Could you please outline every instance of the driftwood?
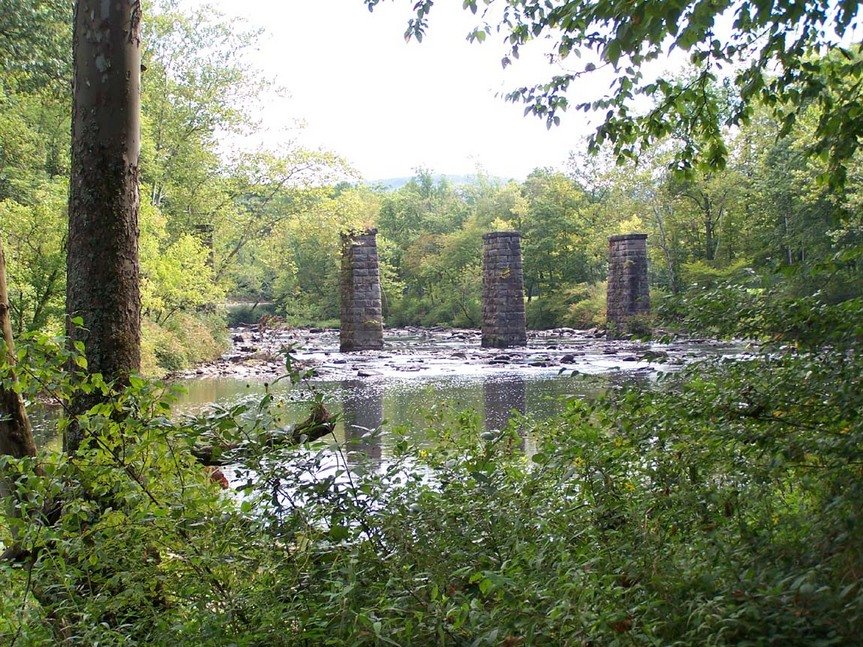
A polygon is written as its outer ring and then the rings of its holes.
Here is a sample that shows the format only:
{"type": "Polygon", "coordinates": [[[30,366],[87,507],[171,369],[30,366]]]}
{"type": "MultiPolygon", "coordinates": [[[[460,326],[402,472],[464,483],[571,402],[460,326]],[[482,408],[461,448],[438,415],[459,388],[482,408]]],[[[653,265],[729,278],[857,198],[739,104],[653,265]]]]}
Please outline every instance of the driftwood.
{"type": "MultiPolygon", "coordinates": [[[[260,440],[265,447],[289,446],[295,446],[305,442],[316,440],[332,432],[335,425],[334,418],[322,403],[315,403],[308,418],[289,430],[273,430],[265,433],[260,440]]],[[[237,462],[237,453],[243,448],[241,443],[226,443],[211,445],[199,445],[192,449],[193,456],[202,464],[206,466],[221,466],[237,462]]]]}

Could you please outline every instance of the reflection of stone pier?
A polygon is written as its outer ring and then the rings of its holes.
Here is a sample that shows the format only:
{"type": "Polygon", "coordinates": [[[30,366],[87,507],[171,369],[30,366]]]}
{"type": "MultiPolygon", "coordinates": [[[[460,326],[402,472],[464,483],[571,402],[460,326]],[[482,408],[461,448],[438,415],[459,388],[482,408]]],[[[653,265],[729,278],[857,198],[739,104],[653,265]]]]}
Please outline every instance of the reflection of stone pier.
{"type": "Polygon", "coordinates": [[[383,346],[382,308],[378,257],[376,245],[376,228],[364,231],[342,234],[340,351],[344,352],[368,350],[380,350],[383,346]]]}
{"type": "Polygon", "coordinates": [[[354,380],[341,383],[345,393],[342,404],[343,408],[342,418],[344,426],[345,440],[349,455],[359,451],[374,460],[379,460],[382,454],[380,437],[376,435],[368,436],[369,432],[378,429],[383,421],[383,393],[381,389],[372,387],[358,380],[354,380]]]}
{"type": "Polygon", "coordinates": [[[526,384],[523,378],[517,376],[512,379],[502,381],[498,379],[488,379],[483,382],[483,390],[485,409],[485,427],[486,431],[500,430],[506,427],[513,412],[517,411],[522,414],[526,414],[526,384]]]}
{"type": "Polygon", "coordinates": [[[486,233],[483,237],[483,296],[482,319],[482,347],[503,348],[526,345],[526,330],[522,262],[519,233],[514,231],[486,233]]]}
{"type": "Polygon", "coordinates": [[[612,338],[628,334],[631,330],[631,320],[636,316],[650,314],[649,288],[648,283],[647,234],[635,233],[609,237],[609,262],[607,304],[607,320],[608,336],[612,338]]]}

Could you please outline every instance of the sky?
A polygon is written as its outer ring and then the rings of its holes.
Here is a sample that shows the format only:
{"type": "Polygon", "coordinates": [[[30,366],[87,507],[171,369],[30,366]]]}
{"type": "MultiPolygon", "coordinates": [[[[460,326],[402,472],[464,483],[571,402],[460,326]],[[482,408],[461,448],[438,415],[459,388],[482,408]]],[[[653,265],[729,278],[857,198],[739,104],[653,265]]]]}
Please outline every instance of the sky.
{"type": "Polygon", "coordinates": [[[293,138],[306,148],[329,150],[342,156],[368,181],[412,175],[417,167],[444,174],[473,174],[479,169],[494,177],[521,180],[536,167],[563,167],[571,150],[584,147],[583,140],[592,130],[584,113],[565,113],[561,126],[548,130],[540,118],[524,115],[524,105],[505,102],[501,94],[516,87],[545,80],[556,71],[538,50],[526,52],[515,65],[504,70],[499,62],[504,52],[500,37],[493,35],[482,44],[466,42],[466,36],[477,20],[455,0],[442,0],[432,8],[430,31],[421,43],[404,41],[404,33],[412,1],[381,2],[372,14],[361,0],[209,0],[229,16],[243,16],[250,25],[264,27],[266,33],[252,59],[267,75],[289,91],[289,99],[268,102],[261,116],[267,130],[264,139],[293,138]],[[299,135],[292,126],[299,120],[305,124],[299,135]]]}

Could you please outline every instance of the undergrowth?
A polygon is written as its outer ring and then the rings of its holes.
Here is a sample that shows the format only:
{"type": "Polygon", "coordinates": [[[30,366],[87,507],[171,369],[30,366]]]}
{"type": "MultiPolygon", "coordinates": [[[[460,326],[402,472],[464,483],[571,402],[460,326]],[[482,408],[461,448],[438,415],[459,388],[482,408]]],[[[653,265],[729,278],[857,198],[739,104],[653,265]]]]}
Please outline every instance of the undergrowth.
{"type": "MultiPolygon", "coordinates": [[[[285,449],[266,442],[278,418],[270,396],[179,422],[170,417],[170,392],[139,379],[120,393],[83,374],[51,386],[62,400],[74,389],[99,389],[106,400],[80,419],[91,441],[75,458],[42,453],[43,476],[36,475],[33,460],[0,459],[16,488],[0,534],[4,543],[18,542],[30,557],[0,566],[0,637],[15,644],[188,645],[858,645],[863,609],[863,422],[863,356],[858,349],[833,347],[812,351],[787,348],[754,358],[700,364],[664,379],[657,389],[618,388],[592,401],[565,400],[557,417],[529,427],[531,453],[522,450],[524,420],[498,433],[480,431],[477,415],[454,416],[432,431],[434,444],[396,434],[384,460],[356,465],[357,457],[332,441],[285,449]],[[202,435],[213,432],[241,447],[245,466],[233,474],[235,490],[221,492],[189,452],[202,435]]],[[[55,376],[46,349],[27,374],[55,376]]],[[[30,395],[40,387],[32,380],[21,387],[30,395]]]]}

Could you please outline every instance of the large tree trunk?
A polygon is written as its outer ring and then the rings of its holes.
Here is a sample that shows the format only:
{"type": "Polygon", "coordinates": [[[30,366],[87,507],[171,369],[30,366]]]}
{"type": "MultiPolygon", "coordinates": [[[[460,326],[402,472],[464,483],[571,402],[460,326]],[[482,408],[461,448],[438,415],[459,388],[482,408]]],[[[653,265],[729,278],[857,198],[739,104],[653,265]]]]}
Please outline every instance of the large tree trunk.
{"type": "MultiPolygon", "coordinates": [[[[141,11],[140,0],[76,0],[73,40],[74,84],[66,307],[70,321],[68,330],[71,341],[82,340],[85,344],[89,369],[121,384],[140,367],[140,308],[138,242],[138,164],[140,141],[140,46],[139,30],[141,11]],[[76,327],[70,322],[75,316],[83,319],[83,328],[76,327]]],[[[80,430],[73,424],[64,441],[65,449],[73,453],[81,443],[80,430]]],[[[81,398],[72,405],[75,412],[86,410],[93,403],[81,398]]]]}

